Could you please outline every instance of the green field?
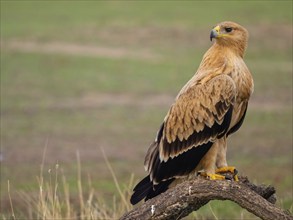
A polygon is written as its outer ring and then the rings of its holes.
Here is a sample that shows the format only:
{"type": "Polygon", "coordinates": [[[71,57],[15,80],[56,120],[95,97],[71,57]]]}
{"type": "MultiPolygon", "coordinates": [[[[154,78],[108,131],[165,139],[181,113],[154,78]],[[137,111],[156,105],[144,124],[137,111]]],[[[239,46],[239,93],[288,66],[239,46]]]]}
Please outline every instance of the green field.
{"type": "MultiPolygon", "coordinates": [[[[44,179],[50,179],[52,174],[46,171],[54,169],[57,163],[66,177],[73,202],[78,197],[76,152],[79,152],[82,170],[81,178],[86,186],[90,175],[92,186],[97,194],[110,206],[114,195],[118,195],[114,182],[101,153],[103,148],[112,166],[121,186],[127,184],[132,173],[136,182],[145,175],[143,164],[144,156],[177,93],[195,72],[204,53],[211,45],[209,34],[212,27],[221,21],[230,20],[240,23],[248,29],[250,38],[245,60],[253,75],[255,83],[255,91],[252,97],[244,125],[230,140],[228,150],[228,163],[236,166],[242,175],[247,175],[252,182],[270,184],[277,188],[278,205],[286,209],[293,210],[292,186],[292,1],[169,1],[150,2],[120,1],[1,1],[1,182],[1,217],[9,218],[11,211],[7,186],[8,179],[10,183],[10,194],[16,217],[29,217],[22,192],[32,197],[37,196],[39,189],[38,178],[41,164],[44,168],[44,179]],[[45,159],[42,163],[43,151],[46,147],[45,159]]],[[[233,203],[214,201],[193,215],[198,219],[248,218],[252,216],[233,203]]],[[[86,195],[89,187],[85,186],[86,195]]]]}

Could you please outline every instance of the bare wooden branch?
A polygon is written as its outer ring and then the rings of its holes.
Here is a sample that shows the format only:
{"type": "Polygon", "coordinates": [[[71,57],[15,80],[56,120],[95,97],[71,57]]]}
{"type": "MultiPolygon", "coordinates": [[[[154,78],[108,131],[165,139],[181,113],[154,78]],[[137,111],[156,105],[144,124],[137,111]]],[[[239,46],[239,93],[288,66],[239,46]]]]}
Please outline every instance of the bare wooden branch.
{"type": "Polygon", "coordinates": [[[150,219],[158,220],[169,219],[180,219],[197,210],[212,200],[231,200],[250,212],[263,219],[268,220],[277,220],[288,219],[293,220],[293,218],[289,211],[285,211],[273,205],[276,201],[275,194],[275,190],[273,186],[255,185],[250,183],[246,177],[240,177],[239,182],[231,181],[212,181],[200,178],[196,178],[192,180],[184,182],[168,190],[164,193],[136,207],[132,210],[121,217],[121,220],[143,219],[141,220],[150,219]]]}

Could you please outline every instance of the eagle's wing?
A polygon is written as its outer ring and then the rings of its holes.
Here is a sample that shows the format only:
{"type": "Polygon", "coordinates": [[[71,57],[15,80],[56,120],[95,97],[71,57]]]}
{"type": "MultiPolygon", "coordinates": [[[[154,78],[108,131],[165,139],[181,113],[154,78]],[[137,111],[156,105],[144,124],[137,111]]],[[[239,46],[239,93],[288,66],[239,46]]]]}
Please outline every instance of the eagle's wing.
{"type": "Polygon", "coordinates": [[[151,180],[155,183],[178,176],[186,174],[192,171],[200,160],[209,149],[215,140],[225,135],[229,128],[236,95],[236,89],[235,84],[229,76],[225,75],[218,75],[203,83],[202,81],[189,86],[180,93],[175,102],[171,107],[158,133],[155,141],[150,147],[145,159],[145,169],[149,172],[151,180]],[[188,167],[189,163],[191,167],[188,167]]]}

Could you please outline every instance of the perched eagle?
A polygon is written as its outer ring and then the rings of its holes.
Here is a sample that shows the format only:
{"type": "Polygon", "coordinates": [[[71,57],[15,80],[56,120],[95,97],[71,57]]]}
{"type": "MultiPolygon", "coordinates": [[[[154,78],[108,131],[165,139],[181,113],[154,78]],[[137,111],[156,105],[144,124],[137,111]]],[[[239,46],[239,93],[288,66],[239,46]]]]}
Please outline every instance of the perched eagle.
{"type": "Polygon", "coordinates": [[[235,180],[237,180],[235,167],[228,166],[226,160],[227,142],[227,138],[241,127],[246,113],[249,98],[253,91],[253,80],[251,74],[243,60],[244,54],[247,46],[248,36],[248,32],[245,28],[234,22],[225,21],[215,26],[210,33],[210,40],[215,39],[215,42],[205,54],[196,73],[181,90],[167,114],[160,128],[154,141],[150,146],[146,155],[144,164],[148,175],[135,186],[133,195],[130,200],[132,204],[136,204],[143,199],[147,200],[154,197],[163,192],[173,185],[185,179],[199,174],[211,180],[218,179],[224,179],[223,172],[229,171],[235,174],[235,180]]]}

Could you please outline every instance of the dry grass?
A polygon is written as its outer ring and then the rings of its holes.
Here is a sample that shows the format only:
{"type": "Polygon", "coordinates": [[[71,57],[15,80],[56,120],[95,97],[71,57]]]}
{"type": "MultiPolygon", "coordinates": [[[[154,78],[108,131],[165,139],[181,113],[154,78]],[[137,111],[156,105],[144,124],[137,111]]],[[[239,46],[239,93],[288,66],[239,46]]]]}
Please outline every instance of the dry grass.
{"type": "Polygon", "coordinates": [[[40,173],[37,179],[39,188],[38,195],[35,196],[24,191],[19,191],[19,197],[25,205],[27,212],[22,214],[22,216],[16,216],[14,210],[14,206],[10,196],[11,192],[9,180],[8,181],[8,192],[10,200],[10,216],[1,215],[2,219],[35,219],[39,220],[44,219],[79,219],[84,220],[117,219],[122,216],[125,212],[130,210],[132,206],[128,203],[130,196],[130,192],[133,187],[133,175],[130,177],[129,184],[121,188],[121,187],[104,151],[102,151],[108,168],[111,174],[117,190],[119,193],[119,197],[113,196],[112,204],[106,204],[106,201],[102,199],[100,194],[97,193],[92,185],[91,179],[84,180],[81,176],[81,166],[79,152],[76,152],[77,162],[77,183],[78,201],[75,201],[72,197],[72,193],[69,188],[69,184],[59,164],[55,164],[55,169],[48,169],[49,177],[45,178],[44,164],[46,151],[46,147],[43,156],[43,161],[40,169],[40,173]],[[84,184],[88,184],[89,190],[85,194],[84,184]]]}

